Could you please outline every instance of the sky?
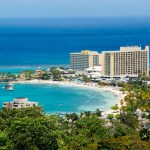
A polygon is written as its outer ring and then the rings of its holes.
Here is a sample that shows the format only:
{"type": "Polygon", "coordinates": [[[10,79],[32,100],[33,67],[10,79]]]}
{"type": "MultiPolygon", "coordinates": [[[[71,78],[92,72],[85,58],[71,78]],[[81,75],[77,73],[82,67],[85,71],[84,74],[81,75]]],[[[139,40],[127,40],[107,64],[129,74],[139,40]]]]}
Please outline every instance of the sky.
{"type": "Polygon", "coordinates": [[[0,18],[61,18],[66,17],[64,18],[70,17],[101,17],[131,17],[135,16],[137,17],[146,16],[150,16],[150,0],[0,0],[0,18]]]}

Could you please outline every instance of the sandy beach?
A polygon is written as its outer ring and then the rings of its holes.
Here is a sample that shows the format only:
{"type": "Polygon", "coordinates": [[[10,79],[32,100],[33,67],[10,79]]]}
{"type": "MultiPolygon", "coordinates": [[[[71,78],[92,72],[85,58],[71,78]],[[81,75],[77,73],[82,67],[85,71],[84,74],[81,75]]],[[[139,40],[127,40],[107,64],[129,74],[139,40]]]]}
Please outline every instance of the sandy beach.
{"type": "MultiPolygon", "coordinates": [[[[31,84],[57,84],[65,86],[69,86],[78,87],[94,89],[99,90],[111,92],[117,96],[118,96],[118,102],[117,104],[120,109],[121,106],[120,101],[123,100],[124,100],[125,94],[122,94],[122,93],[119,89],[118,87],[108,86],[101,87],[99,86],[95,83],[79,83],[75,82],[63,81],[55,81],[47,80],[43,80],[33,79],[35,80],[23,81],[16,81],[12,83],[16,83],[31,84]]],[[[104,112],[103,111],[103,115],[105,113],[109,114],[114,113],[114,110],[110,109],[111,110],[108,110],[104,112]]]]}

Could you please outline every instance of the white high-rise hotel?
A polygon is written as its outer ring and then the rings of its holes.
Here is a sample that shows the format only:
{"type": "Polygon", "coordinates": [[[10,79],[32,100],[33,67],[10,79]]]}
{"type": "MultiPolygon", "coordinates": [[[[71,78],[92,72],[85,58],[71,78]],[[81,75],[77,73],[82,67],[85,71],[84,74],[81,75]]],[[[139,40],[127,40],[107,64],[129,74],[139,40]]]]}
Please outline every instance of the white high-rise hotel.
{"type": "Polygon", "coordinates": [[[89,55],[87,52],[86,55],[83,53],[71,53],[70,56],[70,64],[72,69],[79,70],[84,70],[85,68],[92,67],[98,65],[102,65],[102,75],[105,76],[115,77],[126,76],[135,76],[139,74],[139,73],[142,74],[149,75],[149,46],[145,46],[145,49],[142,50],[141,47],[135,46],[133,47],[122,47],[121,46],[120,51],[103,51],[102,54],[94,53],[96,58],[98,59],[97,63],[93,63],[95,60],[94,55],[92,55],[92,62],[89,58],[88,59],[89,55]],[[92,65],[87,65],[90,64],[92,65]],[[86,60],[85,58],[86,56],[86,60]]]}
{"type": "Polygon", "coordinates": [[[101,56],[102,62],[102,73],[103,75],[107,75],[112,77],[117,76],[128,76],[142,74],[149,75],[149,46],[146,46],[144,50],[141,49],[141,47],[135,46],[133,47],[122,47],[121,46],[120,51],[103,51],[102,54],[102,58],[101,56]]]}

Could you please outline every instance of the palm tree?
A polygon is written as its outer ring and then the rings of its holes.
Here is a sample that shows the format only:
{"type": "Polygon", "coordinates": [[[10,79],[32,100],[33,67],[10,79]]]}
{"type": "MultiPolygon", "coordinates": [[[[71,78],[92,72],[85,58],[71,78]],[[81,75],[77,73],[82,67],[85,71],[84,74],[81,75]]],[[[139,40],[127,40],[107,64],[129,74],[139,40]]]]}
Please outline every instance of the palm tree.
{"type": "Polygon", "coordinates": [[[66,112],[65,117],[67,120],[71,119],[71,115],[67,113],[66,112]]]}
{"type": "Polygon", "coordinates": [[[98,117],[102,116],[102,111],[101,111],[98,109],[96,109],[96,113],[98,117]]]}
{"type": "Polygon", "coordinates": [[[60,80],[61,78],[61,72],[58,70],[53,70],[52,75],[54,80],[60,80]]]}
{"type": "Polygon", "coordinates": [[[91,114],[91,112],[89,111],[85,111],[85,116],[90,116],[91,114]]]}
{"type": "Polygon", "coordinates": [[[48,72],[44,72],[41,77],[41,79],[46,80],[50,79],[50,76],[48,72]]]}
{"type": "Polygon", "coordinates": [[[5,73],[4,72],[0,72],[0,76],[2,79],[5,75],[5,73]]]}
{"type": "Polygon", "coordinates": [[[28,80],[30,80],[34,78],[34,71],[32,70],[25,70],[24,73],[25,78],[28,80]]]}

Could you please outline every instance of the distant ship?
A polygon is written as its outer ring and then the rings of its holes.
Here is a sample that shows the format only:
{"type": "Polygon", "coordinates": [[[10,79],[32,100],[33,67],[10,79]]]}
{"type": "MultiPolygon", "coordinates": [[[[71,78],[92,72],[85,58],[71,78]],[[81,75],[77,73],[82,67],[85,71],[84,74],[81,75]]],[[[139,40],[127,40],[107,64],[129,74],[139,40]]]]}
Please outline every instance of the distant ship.
{"type": "Polygon", "coordinates": [[[8,91],[13,91],[14,89],[14,88],[13,84],[9,83],[7,84],[3,87],[3,88],[8,91]]]}

